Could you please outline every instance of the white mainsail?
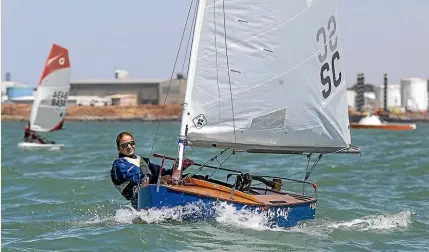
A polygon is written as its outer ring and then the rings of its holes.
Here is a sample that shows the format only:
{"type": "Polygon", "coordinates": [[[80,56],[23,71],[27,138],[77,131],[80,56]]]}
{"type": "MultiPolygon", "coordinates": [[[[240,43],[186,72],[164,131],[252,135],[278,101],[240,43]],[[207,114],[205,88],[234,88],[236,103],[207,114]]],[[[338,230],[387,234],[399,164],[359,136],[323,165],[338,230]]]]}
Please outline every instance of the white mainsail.
{"type": "MultiPolygon", "coordinates": [[[[337,0],[260,0],[210,1],[200,0],[190,64],[181,133],[181,137],[186,136],[187,144],[196,146],[225,148],[225,147],[252,152],[292,153],[299,152],[331,152],[349,147],[351,143],[345,81],[337,9],[337,0]]],[[[182,151],[179,143],[179,158],[182,151]]]]}
{"type": "Polygon", "coordinates": [[[53,44],[44,68],[37,90],[33,104],[30,119],[30,129],[34,131],[43,132],[47,132],[61,129],[63,125],[68,98],[68,93],[70,89],[70,64],[68,50],[58,45],[53,44]]]}

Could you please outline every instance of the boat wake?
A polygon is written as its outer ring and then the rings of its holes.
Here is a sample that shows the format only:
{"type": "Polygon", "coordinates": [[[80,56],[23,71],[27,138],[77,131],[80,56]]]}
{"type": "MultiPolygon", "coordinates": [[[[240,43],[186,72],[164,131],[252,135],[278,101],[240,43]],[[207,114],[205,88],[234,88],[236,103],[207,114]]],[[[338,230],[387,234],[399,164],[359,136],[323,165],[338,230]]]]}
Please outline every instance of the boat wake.
{"type": "Polygon", "coordinates": [[[283,228],[283,231],[299,232],[306,233],[316,236],[323,237],[327,237],[332,232],[340,230],[344,231],[365,232],[371,231],[380,232],[389,232],[409,228],[413,222],[411,217],[415,214],[410,211],[402,211],[397,213],[382,214],[376,215],[370,215],[348,221],[337,221],[318,219],[317,221],[304,223],[287,230],[283,228]]]}
{"type": "Polygon", "coordinates": [[[412,211],[404,211],[394,214],[386,214],[370,216],[365,217],[349,221],[334,223],[329,225],[330,228],[339,229],[351,229],[360,231],[377,230],[388,230],[400,228],[405,228],[409,227],[412,223],[412,211]]]}
{"type": "MultiPolygon", "coordinates": [[[[400,229],[406,229],[412,225],[412,216],[415,214],[410,211],[402,211],[397,213],[393,213],[364,216],[356,219],[345,221],[337,221],[326,219],[320,217],[313,220],[303,222],[296,226],[291,228],[287,228],[273,227],[266,215],[257,211],[244,208],[238,210],[232,205],[224,202],[220,202],[213,206],[216,212],[215,221],[216,225],[229,228],[238,229],[249,229],[259,231],[290,232],[303,233],[315,236],[324,237],[337,230],[361,232],[366,231],[385,231],[387,232],[400,229]]],[[[198,204],[192,204],[185,206],[180,206],[169,208],[142,210],[138,211],[130,206],[123,207],[117,210],[114,216],[101,217],[97,215],[88,221],[81,222],[84,226],[91,225],[97,225],[134,224],[191,223],[183,217],[191,215],[201,214],[202,210],[202,205],[198,204]]]]}

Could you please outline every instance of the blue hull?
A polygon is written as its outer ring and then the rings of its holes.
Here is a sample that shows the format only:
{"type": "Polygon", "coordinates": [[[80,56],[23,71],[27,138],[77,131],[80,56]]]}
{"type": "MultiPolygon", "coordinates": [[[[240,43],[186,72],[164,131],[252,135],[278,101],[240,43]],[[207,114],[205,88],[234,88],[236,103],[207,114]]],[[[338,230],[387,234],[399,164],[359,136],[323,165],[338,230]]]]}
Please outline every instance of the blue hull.
{"type": "MultiPolygon", "coordinates": [[[[213,219],[217,216],[216,209],[214,206],[220,202],[225,202],[214,198],[176,191],[165,186],[161,185],[157,193],[157,185],[150,185],[139,189],[138,202],[134,207],[138,209],[146,209],[155,208],[159,209],[164,207],[168,208],[180,206],[194,205],[198,205],[198,211],[195,211],[182,215],[183,220],[209,220],[213,219]]],[[[233,202],[227,202],[239,210],[244,209],[267,215],[269,220],[270,226],[287,227],[296,226],[299,221],[314,219],[315,215],[316,202],[312,201],[293,205],[273,206],[264,209],[262,206],[247,205],[233,202]]]]}

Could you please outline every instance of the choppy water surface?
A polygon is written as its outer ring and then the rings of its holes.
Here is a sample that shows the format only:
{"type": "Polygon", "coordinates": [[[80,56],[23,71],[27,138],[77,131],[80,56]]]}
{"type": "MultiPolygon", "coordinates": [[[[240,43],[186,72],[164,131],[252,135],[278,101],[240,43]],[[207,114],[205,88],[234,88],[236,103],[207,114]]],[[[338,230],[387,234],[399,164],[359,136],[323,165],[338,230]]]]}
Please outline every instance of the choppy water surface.
{"type": "MultiPolygon", "coordinates": [[[[309,179],[319,185],[316,219],[288,229],[268,228],[264,217],[244,210],[238,211],[226,204],[218,204],[221,213],[214,222],[182,223],[179,213],[185,211],[198,211],[197,206],[184,209],[173,209],[135,212],[114,188],[110,181],[109,170],[116,155],[115,138],[120,131],[130,131],[136,136],[138,153],[144,155],[150,154],[157,123],[127,122],[67,122],[65,131],[52,133],[49,138],[66,145],[62,151],[31,151],[18,149],[17,144],[22,138],[24,123],[2,122],[2,195],[2,251],[123,251],[129,249],[136,251],[354,251],[428,251],[429,245],[429,125],[419,124],[416,131],[398,132],[359,130],[353,131],[353,144],[361,147],[363,158],[356,155],[325,155],[309,179]]],[[[239,154],[227,161],[227,167],[236,167],[259,174],[268,174],[302,179],[307,165],[305,156],[239,154]]],[[[175,156],[179,123],[161,123],[154,151],[175,156]]],[[[188,156],[202,163],[217,152],[213,150],[195,149],[188,156]]]]}

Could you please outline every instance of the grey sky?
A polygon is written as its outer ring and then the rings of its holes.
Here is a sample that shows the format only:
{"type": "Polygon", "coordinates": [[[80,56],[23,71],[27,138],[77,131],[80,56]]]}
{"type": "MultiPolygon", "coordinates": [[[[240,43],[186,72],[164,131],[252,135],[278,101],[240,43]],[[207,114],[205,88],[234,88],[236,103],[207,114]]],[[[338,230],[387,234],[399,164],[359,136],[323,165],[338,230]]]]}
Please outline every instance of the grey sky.
{"type": "MultiPolygon", "coordinates": [[[[72,0],[2,0],[2,80],[5,72],[11,72],[13,80],[24,82],[35,86],[39,80],[43,66],[52,43],[57,43],[69,49],[72,67],[72,79],[99,78],[113,78],[114,67],[128,70],[131,77],[152,78],[169,78],[173,65],[190,0],[72,0]]],[[[343,56],[346,66],[346,75],[348,86],[355,82],[357,72],[364,72],[368,83],[382,84],[384,72],[388,73],[390,83],[399,83],[400,78],[409,77],[418,77],[429,78],[429,0],[341,0],[339,6],[343,48],[343,56]]]]}

